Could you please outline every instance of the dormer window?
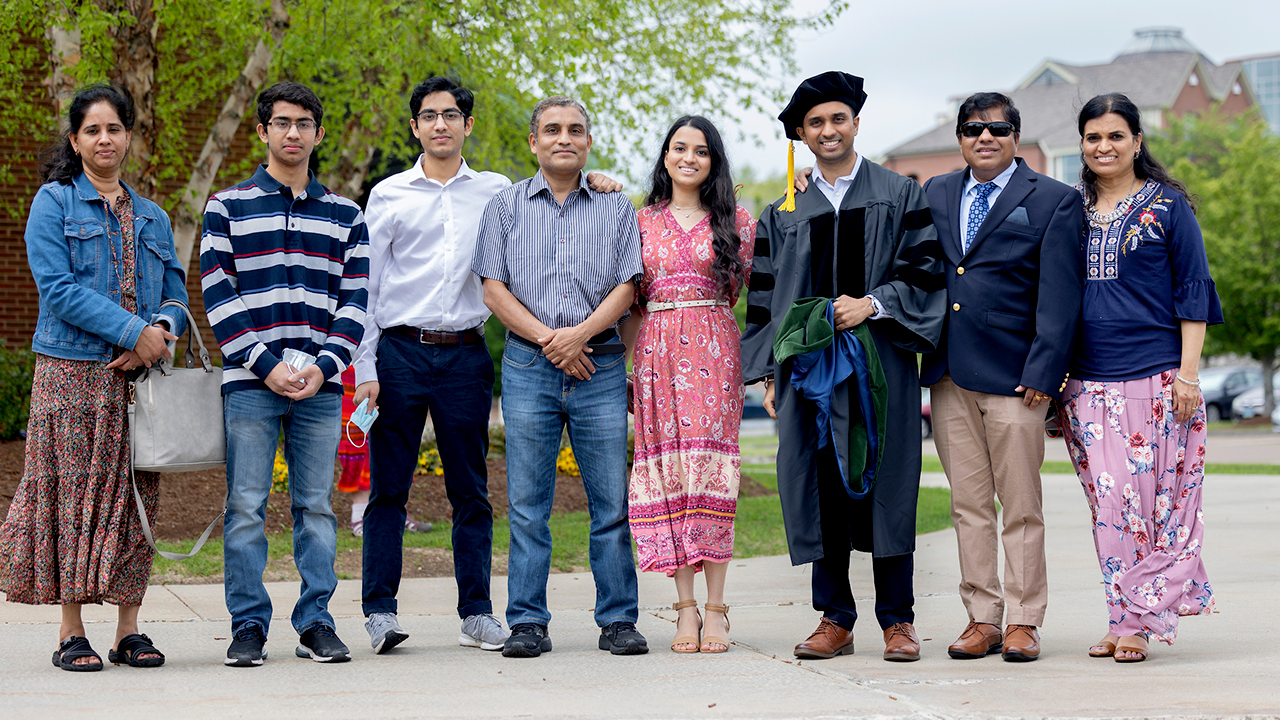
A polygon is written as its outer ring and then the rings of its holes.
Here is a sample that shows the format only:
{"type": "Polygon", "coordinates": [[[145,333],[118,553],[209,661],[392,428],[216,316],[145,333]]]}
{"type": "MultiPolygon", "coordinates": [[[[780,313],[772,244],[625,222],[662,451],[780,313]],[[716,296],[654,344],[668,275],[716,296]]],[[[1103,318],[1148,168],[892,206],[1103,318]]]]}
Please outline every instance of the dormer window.
{"type": "Polygon", "coordinates": [[[1197,73],[1193,72],[1190,76],[1188,82],[1190,86],[1198,86],[1200,81],[1197,73]]]}
{"type": "Polygon", "coordinates": [[[1242,94],[1242,87],[1238,82],[1233,85],[1232,92],[1233,95],[1238,95],[1242,94]]]}

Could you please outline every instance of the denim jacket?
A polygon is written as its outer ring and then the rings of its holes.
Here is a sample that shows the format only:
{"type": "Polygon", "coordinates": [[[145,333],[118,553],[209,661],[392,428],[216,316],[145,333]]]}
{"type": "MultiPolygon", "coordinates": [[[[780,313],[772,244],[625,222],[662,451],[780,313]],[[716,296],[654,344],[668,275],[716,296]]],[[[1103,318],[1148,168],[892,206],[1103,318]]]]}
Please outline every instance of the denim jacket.
{"type": "Polygon", "coordinates": [[[157,311],[163,300],[176,299],[186,303],[185,270],[177,258],[169,217],[158,205],[137,195],[130,187],[121,183],[132,199],[134,211],[135,260],[137,312],[131,313],[122,307],[118,261],[123,258],[121,228],[86,175],[81,172],[70,186],[55,182],[44,184],[33,199],[25,234],[28,260],[39,294],[39,314],[32,345],[34,352],[65,359],[110,361],[114,346],[132,350],[146,326],[164,317],[174,335],[181,335],[186,328],[186,316],[179,308],[166,308],[162,314],[157,311]]]}

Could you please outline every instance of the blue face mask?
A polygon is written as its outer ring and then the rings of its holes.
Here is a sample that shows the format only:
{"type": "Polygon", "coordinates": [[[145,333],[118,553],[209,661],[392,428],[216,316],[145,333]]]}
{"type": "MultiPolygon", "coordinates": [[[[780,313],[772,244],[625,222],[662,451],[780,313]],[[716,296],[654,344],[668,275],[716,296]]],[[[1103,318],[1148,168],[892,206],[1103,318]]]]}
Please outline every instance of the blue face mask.
{"type": "Polygon", "coordinates": [[[378,417],[379,412],[376,408],[371,411],[368,410],[368,398],[365,398],[352,414],[346,427],[347,439],[353,445],[359,448],[364,447],[367,442],[367,435],[372,425],[378,417]],[[350,424],[355,424],[365,436],[365,441],[357,446],[350,436],[350,424]]]}

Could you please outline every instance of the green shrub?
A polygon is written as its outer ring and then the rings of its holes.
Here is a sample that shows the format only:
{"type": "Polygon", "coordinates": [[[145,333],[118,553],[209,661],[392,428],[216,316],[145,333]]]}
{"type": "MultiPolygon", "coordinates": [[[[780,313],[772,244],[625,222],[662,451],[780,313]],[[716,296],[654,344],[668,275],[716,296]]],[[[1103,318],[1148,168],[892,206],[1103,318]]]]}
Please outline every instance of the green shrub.
{"type": "Polygon", "coordinates": [[[19,437],[19,433],[26,428],[29,416],[35,354],[27,349],[9,350],[0,344],[0,439],[9,440],[19,437]]]}

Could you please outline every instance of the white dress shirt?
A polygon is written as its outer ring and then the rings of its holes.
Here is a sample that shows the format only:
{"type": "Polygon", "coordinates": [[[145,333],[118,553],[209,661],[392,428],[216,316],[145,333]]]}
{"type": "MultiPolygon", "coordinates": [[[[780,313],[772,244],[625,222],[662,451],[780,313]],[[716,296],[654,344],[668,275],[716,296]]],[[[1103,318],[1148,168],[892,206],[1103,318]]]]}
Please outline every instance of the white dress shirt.
{"type": "MultiPolygon", "coordinates": [[[[863,159],[863,155],[857,154],[853,169],[850,174],[836,179],[834,185],[828,182],[820,170],[816,166],[810,176],[814,185],[826,196],[834,209],[839,209],[844,196],[851,185],[861,166],[863,159]]],[[[865,296],[871,300],[875,312],[869,319],[877,320],[892,317],[885,310],[879,300],[872,295],[869,294],[865,296]]]]}
{"type": "Polygon", "coordinates": [[[498,173],[474,171],[463,161],[456,175],[443,184],[424,175],[421,155],[412,167],[380,182],[372,189],[365,214],[369,234],[370,256],[367,312],[364,335],[353,358],[357,384],[377,380],[376,350],[382,329],[403,325],[430,330],[460,331],[482,325],[491,314],[484,303],[481,279],[470,272],[480,220],[487,202],[512,182],[498,173]]]}
{"type": "MultiPolygon", "coordinates": [[[[959,218],[960,241],[962,249],[964,249],[969,218],[970,210],[977,195],[976,187],[982,182],[974,178],[970,170],[961,196],[959,218]]],[[[1014,161],[992,181],[996,184],[996,188],[988,195],[988,213],[994,206],[997,199],[1010,180],[1017,167],[1018,162],[1014,161]]]]}

